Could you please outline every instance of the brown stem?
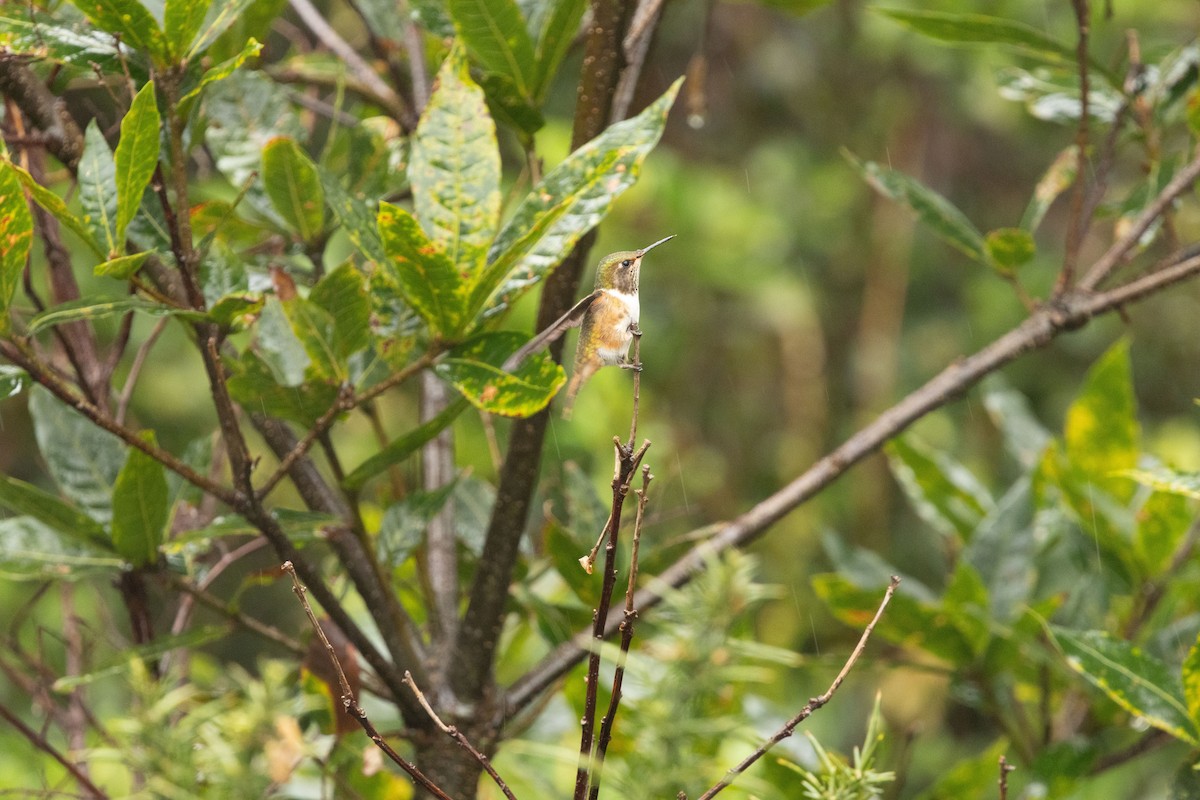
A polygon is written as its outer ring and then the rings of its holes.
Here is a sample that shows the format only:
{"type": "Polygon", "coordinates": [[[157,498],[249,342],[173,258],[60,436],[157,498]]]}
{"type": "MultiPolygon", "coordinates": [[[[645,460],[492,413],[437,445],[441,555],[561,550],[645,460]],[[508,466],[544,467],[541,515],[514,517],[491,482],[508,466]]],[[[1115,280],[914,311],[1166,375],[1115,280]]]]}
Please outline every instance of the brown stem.
{"type": "Polygon", "coordinates": [[[11,725],[35,747],[53,758],[63,766],[89,797],[107,799],[109,796],[95,785],[79,767],[68,759],[44,737],[24,723],[20,718],[4,705],[0,703],[0,716],[11,725]]]}
{"type": "Polygon", "coordinates": [[[815,712],[828,703],[864,651],[870,636],[885,610],[900,582],[900,577],[892,576],[883,598],[873,618],[863,632],[858,643],[838,674],[825,693],[810,700],[799,713],[792,718],[763,744],[727,773],[725,777],[698,798],[698,800],[709,800],[732,783],[735,778],[741,774],[779,742],[792,735],[796,727],[815,712]]]}
{"type": "Polygon", "coordinates": [[[1005,755],[1001,755],[998,762],[999,772],[998,784],[999,790],[999,800],[1007,800],[1008,780],[1008,774],[1016,768],[1009,764],[1005,755]]]}
{"type": "Polygon", "coordinates": [[[0,55],[0,94],[12,98],[21,109],[45,135],[45,142],[51,153],[70,169],[74,171],[83,152],[84,138],[83,132],[68,111],[64,102],[53,94],[26,65],[20,56],[13,54],[0,55]]]}
{"type": "Polygon", "coordinates": [[[336,672],[342,693],[341,700],[347,711],[352,714],[375,744],[398,766],[411,776],[417,784],[440,800],[452,799],[418,769],[416,765],[406,760],[395,751],[378,732],[358,703],[335,650],[322,628],[306,598],[307,588],[300,580],[292,561],[287,561],[280,567],[291,576],[294,592],[300,601],[312,627],[319,637],[329,656],[336,672]]]}

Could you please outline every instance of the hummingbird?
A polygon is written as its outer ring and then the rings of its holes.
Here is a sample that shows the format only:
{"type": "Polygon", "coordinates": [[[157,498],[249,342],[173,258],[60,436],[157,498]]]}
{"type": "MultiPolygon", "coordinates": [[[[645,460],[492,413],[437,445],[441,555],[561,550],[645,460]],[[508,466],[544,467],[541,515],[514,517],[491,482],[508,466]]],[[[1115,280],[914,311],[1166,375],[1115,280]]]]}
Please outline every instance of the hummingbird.
{"type": "Polygon", "coordinates": [[[582,326],[577,345],[572,376],[567,388],[563,416],[569,420],[575,397],[582,386],[601,366],[615,365],[624,369],[641,370],[641,365],[630,362],[628,352],[634,336],[642,335],[639,327],[640,307],[638,294],[641,260],[649,251],[673,238],[672,234],[639,250],[617,252],[606,256],[599,262],[593,291],[511,356],[503,365],[505,370],[512,370],[527,357],[559,338],[570,328],[582,326]]]}

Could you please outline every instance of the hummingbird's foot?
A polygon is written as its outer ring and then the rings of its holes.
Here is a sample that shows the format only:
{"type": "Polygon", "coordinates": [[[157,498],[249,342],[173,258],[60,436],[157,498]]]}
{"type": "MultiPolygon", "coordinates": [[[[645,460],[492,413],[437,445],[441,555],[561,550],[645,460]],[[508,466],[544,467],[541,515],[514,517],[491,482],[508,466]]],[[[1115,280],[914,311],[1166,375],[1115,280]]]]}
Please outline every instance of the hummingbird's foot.
{"type": "Polygon", "coordinates": [[[639,373],[643,371],[643,366],[640,362],[636,363],[632,362],[620,363],[619,365],[621,369],[630,370],[639,373]]]}
{"type": "Polygon", "coordinates": [[[639,326],[635,323],[631,323],[628,328],[629,332],[632,336],[636,338],[640,338],[642,334],[639,326]]]}

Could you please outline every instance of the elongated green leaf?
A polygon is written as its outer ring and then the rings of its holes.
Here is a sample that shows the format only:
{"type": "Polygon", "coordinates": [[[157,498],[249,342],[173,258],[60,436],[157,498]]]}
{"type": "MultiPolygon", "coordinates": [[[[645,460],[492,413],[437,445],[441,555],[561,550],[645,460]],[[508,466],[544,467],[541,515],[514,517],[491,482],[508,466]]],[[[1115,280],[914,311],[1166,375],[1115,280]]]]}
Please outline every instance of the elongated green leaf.
{"type": "Polygon", "coordinates": [[[1037,184],[1032,197],[1021,222],[1021,227],[1031,232],[1036,231],[1053,202],[1074,183],[1078,170],[1078,145],[1072,144],[1060,151],[1037,184]]]}
{"type": "Polygon", "coordinates": [[[148,10],[137,0],[72,0],[73,4],[81,11],[98,27],[113,34],[120,34],[123,43],[157,58],[166,58],[165,41],[157,22],[148,10]]]}
{"type": "MultiPolygon", "coordinates": [[[[64,25],[61,20],[29,7],[23,7],[11,14],[0,12],[0,43],[14,53],[28,53],[48,61],[85,66],[95,62],[106,73],[120,67],[113,37],[92,27],[81,20],[75,25],[64,25]]],[[[3,8],[16,8],[11,3],[3,8]]],[[[137,65],[130,65],[132,72],[137,65]]]]}
{"type": "Polygon", "coordinates": [[[1012,275],[1022,266],[1030,261],[1036,254],[1036,244],[1029,231],[1019,228],[1002,228],[988,232],[985,241],[988,263],[1002,275],[1012,275]]]}
{"type": "Polygon", "coordinates": [[[1188,710],[1196,729],[1200,730],[1200,634],[1189,649],[1181,670],[1181,678],[1188,710]]]}
{"type": "Polygon", "coordinates": [[[987,263],[987,252],[984,238],[964,214],[944,197],[907,175],[872,162],[863,162],[847,152],[845,156],[865,180],[879,193],[910,208],[925,225],[950,244],[981,263],[987,263]]]}
{"type": "Polygon", "coordinates": [[[184,94],[180,97],[180,105],[185,106],[196,97],[208,85],[227,78],[236,72],[247,60],[258,56],[264,46],[254,38],[250,38],[240,52],[226,60],[206,70],[194,86],[189,83],[184,94]]]}
{"type": "Polygon", "coordinates": [[[204,320],[204,315],[197,312],[134,297],[129,297],[106,300],[99,300],[93,297],[61,304],[37,315],[30,321],[29,334],[37,333],[57,325],[78,320],[94,320],[122,314],[130,311],[155,317],[168,316],[178,316],[191,320],[204,320]]]}
{"type": "Polygon", "coordinates": [[[1147,722],[1194,747],[1200,747],[1200,726],[1191,718],[1178,674],[1165,663],[1128,642],[1117,638],[1105,631],[1075,631],[1048,625],[1048,630],[1066,659],[1069,666],[1127,711],[1142,718],[1147,722]]]}
{"type": "MultiPolygon", "coordinates": [[[[165,537],[165,528],[169,515],[168,488],[163,465],[141,450],[131,447],[125,462],[115,481],[112,500],[112,541],[118,553],[137,567],[154,563],[158,558],[158,549],[165,537]]],[[[142,437],[150,444],[155,444],[156,440],[152,432],[145,432],[142,437]]]]}
{"type": "Polygon", "coordinates": [[[165,0],[163,15],[163,30],[170,53],[177,64],[188,51],[206,17],[212,0],[165,0]]]}
{"type": "Polygon", "coordinates": [[[66,496],[98,523],[108,524],[112,515],[112,488],[125,457],[124,446],[115,436],[101,429],[36,385],[30,393],[29,406],[39,450],[54,481],[66,496]]]}
{"type": "Polygon", "coordinates": [[[388,260],[383,247],[377,223],[377,213],[364,197],[342,187],[335,178],[322,170],[321,174],[322,184],[331,209],[348,237],[362,255],[377,265],[383,266],[388,260]]]}
{"type": "Polygon", "coordinates": [[[438,414],[426,422],[389,443],[384,449],[355,468],[343,481],[343,486],[350,491],[357,491],[370,479],[393,465],[401,462],[448,426],[468,405],[464,399],[449,405],[438,414]]]}
{"type": "Polygon", "coordinates": [[[1095,363],[1089,372],[1083,388],[1067,412],[1064,435],[1067,455],[1073,466],[1120,498],[1127,499],[1132,495],[1133,485],[1117,474],[1136,467],[1140,446],[1140,427],[1136,418],[1136,403],[1133,392],[1128,342],[1122,339],[1095,363]]]}
{"type": "Polygon", "coordinates": [[[459,271],[474,278],[485,262],[487,251],[495,232],[500,212],[500,160],[494,123],[488,113],[483,93],[470,77],[465,57],[460,48],[453,48],[439,71],[437,86],[422,116],[415,135],[408,174],[412,187],[415,212],[432,241],[459,271]]]}
{"type": "Polygon", "coordinates": [[[121,124],[121,137],[114,155],[117,199],[117,209],[114,239],[120,249],[109,253],[111,259],[124,251],[125,231],[139,208],[145,190],[158,164],[160,117],[156,103],[154,83],[150,81],[138,92],[121,124]]]}
{"type": "MultiPolygon", "coordinates": [[[[889,8],[878,8],[879,12],[924,35],[950,44],[978,44],[997,45],[1014,48],[1052,64],[1074,65],[1076,61],[1075,45],[1060,41],[1025,23],[986,15],[889,8]]],[[[1089,58],[1089,65],[1112,85],[1119,86],[1120,82],[1107,67],[1089,58]]]]}
{"type": "Polygon", "coordinates": [[[526,339],[521,334],[512,332],[482,333],[450,350],[434,367],[435,373],[452,384],[474,405],[482,410],[506,416],[525,417],[543,409],[566,380],[563,368],[543,353],[526,361],[514,373],[506,372],[501,365],[526,339]]]}
{"type": "Polygon", "coordinates": [[[511,80],[523,97],[530,99],[534,97],[532,89],[536,65],[533,45],[515,0],[449,0],[448,7],[456,28],[472,53],[487,70],[505,76],[511,80]]]}
{"type": "Polygon", "coordinates": [[[554,0],[551,5],[550,13],[545,15],[537,41],[535,54],[536,66],[534,77],[533,98],[539,103],[543,100],[562,60],[572,42],[578,33],[583,14],[587,7],[587,0],[554,0]]]}
{"type": "Polygon", "coordinates": [[[523,292],[544,278],[570,251],[578,240],[602,220],[615,200],[638,179],[644,159],[660,139],[668,114],[681,85],[681,78],[652,104],[635,117],[610,126],[605,132],[573,153],[545,176],[523,201],[497,236],[489,253],[489,261],[493,263],[502,259],[511,248],[518,247],[526,251],[506,274],[492,281],[499,287],[490,293],[489,310],[494,313],[510,303],[523,292]],[[536,227],[543,232],[530,242],[527,234],[536,227]]]}
{"type": "Polygon", "coordinates": [[[305,373],[306,380],[313,379],[340,383],[348,379],[348,367],[337,346],[334,316],[320,306],[305,298],[295,297],[281,302],[282,307],[295,335],[302,344],[310,361],[305,373]]]}
{"type": "Polygon", "coordinates": [[[417,548],[424,542],[425,534],[431,521],[449,501],[451,493],[456,487],[457,481],[453,481],[437,490],[428,492],[415,492],[388,507],[381,522],[377,543],[380,562],[395,569],[403,565],[417,548]]]}
{"type": "Polygon", "coordinates": [[[233,331],[245,330],[257,319],[265,303],[265,296],[259,292],[239,291],[222,296],[211,305],[208,311],[208,317],[223,329],[233,331]]]}
{"type": "Polygon", "coordinates": [[[6,167],[0,167],[0,334],[6,333],[11,325],[9,309],[20,281],[31,246],[33,233],[32,220],[20,182],[14,171],[6,167]]]}
{"type": "Polygon", "coordinates": [[[109,257],[121,253],[123,242],[116,238],[118,200],[116,189],[116,168],[112,153],[94,118],[86,127],[84,152],[79,164],[78,177],[81,204],[84,211],[83,221],[109,257]]]}
{"type": "Polygon", "coordinates": [[[1019,463],[1028,468],[1037,463],[1052,436],[1034,416],[1025,397],[1005,384],[998,376],[994,375],[984,381],[984,405],[990,418],[1003,434],[1006,448],[1019,463]]]}
{"type": "Polygon", "coordinates": [[[465,294],[462,278],[448,257],[431,243],[415,218],[406,210],[385,202],[381,204],[377,219],[382,244],[388,258],[383,266],[395,279],[409,304],[437,334],[450,335],[457,331],[463,319],[465,294]]]}
{"type": "Polygon", "coordinates": [[[1034,505],[1029,477],[1020,477],[1008,490],[993,509],[978,525],[963,549],[961,559],[973,567],[984,583],[989,601],[991,615],[1000,622],[1007,623],[1019,617],[1035,588],[1037,576],[1036,558],[1038,545],[1033,518],[1034,505]]]}
{"type": "Polygon", "coordinates": [[[104,572],[113,573],[124,567],[124,562],[116,556],[98,548],[69,539],[50,527],[30,516],[18,516],[0,520],[0,578],[7,580],[45,581],[50,580],[73,580],[104,572]]]}
{"type": "Polygon", "coordinates": [[[230,632],[229,625],[211,625],[193,629],[181,634],[168,635],[155,638],[151,643],[132,647],[122,648],[116,657],[108,660],[89,672],[60,678],[51,685],[55,692],[65,693],[105,678],[125,673],[134,660],[151,660],[156,659],[173,650],[181,648],[194,648],[218,640],[230,632]]]}
{"type": "Polygon", "coordinates": [[[109,538],[102,525],[90,516],[52,494],[18,479],[0,475],[0,505],[16,514],[26,515],[36,519],[66,539],[111,550],[109,538]]]}
{"type": "Polygon", "coordinates": [[[0,160],[0,170],[11,170],[37,203],[63,225],[73,231],[97,256],[104,257],[106,253],[86,224],[66,207],[66,203],[52,191],[38,183],[26,170],[6,160],[0,160]]]}
{"type": "Polygon", "coordinates": [[[333,320],[332,346],[337,357],[343,360],[355,353],[368,347],[370,343],[370,322],[371,306],[367,293],[365,276],[351,263],[347,262],[324,276],[310,292],[308,300],[326,311],[333,320]]]}
{"type": "Polygon", "coordinates": [[[985,516],[994,508],[994,501],[988,492],[969,470],[943,453],[935,452],[912,436],[905,436],[888,443],[887,452],[893,472],[920,516],[945,535],[957,536],[963,542],[967,541],[985,516]]]}
{"type": "Polygon", "coordinates": [[[94,267],[94,274],[123,280],[127,279],[136,273],[153,253],[149,251],[113,258],[94,267]]]}
{"type": "Polygon", "coordinates": [[[1200,499],[1200,473],[1183,472],[1161,465],[1152,468],[1126,470],[1121,474],[1144,486],[1151,488],[1158,492],[1162,492],[1195,499],[1200,499]]]}
{"type": "Polygon", "coordinates": [[[325,221],[324,194],[315,164],[301,149],[294,140],[288,137],[274,137],[267,142],[262,154],[262,179],[267,194],[275,208],[288,225],[305,241],[315,241],[323,232],[325,221]]]}
{"type": "MultiPolygon", "coordinates": [[[[194,39],[186,57],[189,61],[202,54],[227,30],[237,22],[255,2],[255,0],[224,0],[217,6],[218,12],[211,16],[199,34],[194,39]]],[[[261,32],[255,32],[255,35],[260,37],[266,33],[265,29],[261,32]]],[[[272,14],[271,19],[276,15],[272,14]]]]}

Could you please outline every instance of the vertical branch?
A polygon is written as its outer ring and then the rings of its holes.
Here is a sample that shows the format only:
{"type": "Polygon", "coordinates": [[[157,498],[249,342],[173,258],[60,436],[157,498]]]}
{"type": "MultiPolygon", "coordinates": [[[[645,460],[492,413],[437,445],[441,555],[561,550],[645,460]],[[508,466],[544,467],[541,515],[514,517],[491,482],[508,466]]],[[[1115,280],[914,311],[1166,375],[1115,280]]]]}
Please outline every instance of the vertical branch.
{"type": "Polygon", "coordinates": [[[637,491],[637,507],[631,547],[630,570],[626,591],[624,617],[620,625],[620,647],[611,688],[609,704],[601,724],[587,800],[597,800],[604,763],[616,716],[621,701],[625,667],[633,636],[637,615],[635,604],[635,595],[638,572],[640,541],[648,495],[648,488],[653,476],[648,465],[642,465],[642,486],[637,491]]]}
{"type": "MultiPolygon", "coordinates": [[[[457,630],[459,593],[457,544],[452,501],[448,500],[430,521],[426,534],[427,555],[426,563],[435,646],[443,657],[439,661],[444,674],[448,668],[448,659],[457,630]]],[[[422,447],[422,487],[429,492],[440,490],[455,480],[454,436],[449,426],[422,447]]],[[[453,400],[448,386],[430,370],[421,374],[421,423],[431,420],[446,409],[453,400]]]]}
{"type": "Polygon", "coordinates": [[[603,570],[601,595],[594,613],[586,681],[585,709],[581,725],[581,736],[574,794],[574,800],[586,800],[593,773],[595,729],[600,659],[600,648],[603,642],[617,573],[615,559],[623,506],[633,475],[650,445],[647,441],[635,452],[623,446],[618,437],[613,437],[615,460],[610,514],[604,530],[605,561],[603,570]]]}
{"type": "Polygon", "coordinates": [[[1077,151],[1077,165],[1075,182],[1072,193],[1065,254],[1063,264],[1054,292],[1056,297],[1071,287],[1084,235],[1087,225],[1083,214],[1087,180],[1090,110],[1089,99],[1089,53],[1090,11],[1089,0],[1072,0],[1072,6],[1077,20],[1078,38],[1076,55],[1080,84],[1080,114],[1076,137],[1077,151]]]}

